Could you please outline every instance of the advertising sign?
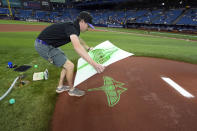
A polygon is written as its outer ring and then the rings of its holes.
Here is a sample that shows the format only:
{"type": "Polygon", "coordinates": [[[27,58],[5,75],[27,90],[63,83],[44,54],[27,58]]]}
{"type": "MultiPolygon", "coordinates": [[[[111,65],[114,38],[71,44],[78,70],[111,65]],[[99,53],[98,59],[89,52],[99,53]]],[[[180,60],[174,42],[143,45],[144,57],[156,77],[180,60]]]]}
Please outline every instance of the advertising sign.
{"type": "Polygon", "coordinates": [[[50,2],[54,2],[61,3],[65,3],[66,0],[50,0],[50,2]]]}
{"type": "Polygon", "coordinates": [[[24,8],[29,9],[40,9],[41,7],[40,1],[28,1],[23,3],[24,8]]]}
{"type": "MultiPolygon", "coordinates": [[[[20,0],[9,0],[10,6],[13,7],[21,7],[21,3],[20,0]]],[[[2,0],[0,2],[0,3],[4,6],[8,6],[8,4],[7,0],[2,0]],[[2,1],[2,4],[1,2],[2,1]]]]}
{"type": "Polygon", "coordinates": [[[49,2],[45,1],[43,1],[41,2],[42,6],[49,6],[49,2]]]}

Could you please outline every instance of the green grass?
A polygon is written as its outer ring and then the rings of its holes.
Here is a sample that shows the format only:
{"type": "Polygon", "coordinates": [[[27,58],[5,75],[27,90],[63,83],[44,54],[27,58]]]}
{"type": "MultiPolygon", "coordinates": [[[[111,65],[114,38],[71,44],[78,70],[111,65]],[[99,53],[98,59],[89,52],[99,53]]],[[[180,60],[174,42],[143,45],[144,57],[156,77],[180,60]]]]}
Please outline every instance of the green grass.
{"type": "Polygon", "coordinates": [[[153,36],[151,37],[146,37],[133,34],[123,34],[112,32],[105,32],[107,33],[100,32],[96,32],[89,34],[83,38],[90,43],[99,43],[106,40],[109,40],[120,48],[133,53],[137,56],[145,56],[163,58],[192,63],[197,64],[197,57],[196,59],[197,53],[196,51],[197,47],[197,42],[188,41],[171,39],[165,38],[158,38],[153,36]]]}
{"type": "MultiPolygon", "coordinates": [[[[34,41],[37,36],[40,32],[0,32],[0,81],[1,85],[0,90],[0,96],[4,94],[10,86],[14,79],[18,76],[24,74],[27,76],[23,79],[30,82],[29,83],[21,87],[17,84],[8,96],[0,102],[0,131],[38,131],[49,130],[50,123],[54,109],[55,103],[58,95],[55,93],[55,89],[59,80],[59,76],[61,69],[54,66],[50,64],[38,55],[34,48],[34,41]],[[16,72],[6,67],[8,61],[11,61],[19,66],[25,64],[31,65],[32,68],[23,73],[16,72]],[[32,77],[34,72],[44,71],[47,68],[49,71],[49,79],[45,81],[32,81],[32,77]],[[9,105],[9,99],[14,98],[17,102],[13,105],[9,105]],[[35,64],[38,65],[38,69],[33,67],[35,64]]],[[[152,36],[141,36],[132,32],[134,34],[123,34],[116,32],[87,32],[80,35],[86,41],[88,45],[95,46],[100,43],[106,40],[110,41],[117,46],[122,49],[133,53],[137,56],[144,56],[161,58],[187,62],[190,63],[197,64],[197,42],[164,38],[160,38],[152,36]]],[[[79,57],[73,49],[71,43],[60,48],[67,54],[68,58],[76,63],[79,57]]],[[[117,31],[121,31],[118,28],[117,31]]]]}
{"type": "Polygon", "coordinates": [[[59,74],[56,73],[56,71],[61,71],[53,66],[51,66],[46,62],[41,59],[35,51],[33,46],[33,42],[36,37],[38,33],[32,32],[27,32],[23,33],[19,32],[20,33],[0,33],[0,54],[1,58],[0,67],[1,74],[0,75],[0,81],[1,85],[0,92],[0,96],[7,91],[13,80],[19,75],[25,74],[27,77],[23,80],[29,81],[29,83],[22,87],[16,86],[8,96],[0,102],[0,130],[8,131],[12,130],[19,131],[26,130],[30,131],[41,130],[48,130],[48,125],[51,118],[51,114],[52,114],[56,99],[56,94],[54,90],[58,80],[59,74]],[[33,66],[36,64],[38,65],[38,68],[32,68],[24,73],[19,73],[14,71],[6,67],[6,62],[11,61],[19,66],[25,64],[33,66]],[[41,81],[33,82],[32,80],[33,72],[38,72],[43,71],[47,67],[51,75],[49,81],[41,81]],[[14,98],[17,102],[13,105],[9,105],[9,98],[14,98]]]}
{"type": "Polygon", "coordinates": [[[150,31],[148,35],[148,32],[145,30],[130,29],[118,28],[108,28],[98,27],[98,29],[102,29],[110,31],[116,31],[130,33],[138,34],[142,34],[152,36],[158,36],[163,37],[176,38],[181,39],[192,40],[196,40],[197,42],[197,38],[196,34],[189,34],[179,33],[163,32],[154,31],[150,31]]]}

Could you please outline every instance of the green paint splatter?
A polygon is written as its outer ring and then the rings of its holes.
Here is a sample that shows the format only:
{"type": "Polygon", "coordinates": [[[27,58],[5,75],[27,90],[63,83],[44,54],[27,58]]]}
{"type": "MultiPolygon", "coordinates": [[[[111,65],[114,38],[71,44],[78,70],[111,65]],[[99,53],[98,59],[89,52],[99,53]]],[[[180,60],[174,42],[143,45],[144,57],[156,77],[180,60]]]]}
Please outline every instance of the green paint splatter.
{"type": "Polygon", "coordinates": [[[105,76],[103,77],[104,81],[104,86],[98,88],[88,89],[88,91],[94,91],[101,90],[105,92],[107,96],[108,101],[108,105],[111,107],[112,107],[117,104],[120,99],[120,94],[127,90],[127,88],[125,88],[121,87],[125,84],[117,81],[116,81],[109,77],[105,76]]]}
{"type": "MultiPolygon", "coordinates": [[[[114,47],[107,49],[96,49],[89,52],[90,57],[96,62],[99,64],[103,64],[109,60],[114,52],[118,51],[118,48],[114,47]]],[[[88,65],[90,64],[86,62],[86,63],[82,65],[79,67],[78,68],[79,71],[81,69],[88,65]]]]}

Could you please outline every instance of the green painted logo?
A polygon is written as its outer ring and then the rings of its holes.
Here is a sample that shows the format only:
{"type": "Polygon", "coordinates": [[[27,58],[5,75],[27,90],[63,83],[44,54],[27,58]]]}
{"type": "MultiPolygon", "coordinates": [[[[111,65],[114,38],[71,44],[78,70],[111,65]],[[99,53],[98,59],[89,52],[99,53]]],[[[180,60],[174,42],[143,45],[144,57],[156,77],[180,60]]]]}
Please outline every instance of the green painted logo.
{"type": "Polygon", "coordinates": [[[104,81],[104,86],[98,88],[88,89],[88,91],[96,91],[101,90],[105,92],[107,96],[108,104],[111,108],[112,107],[117,104],[120,99],[120,94],[127,90],[127,88],[125,88],[121,87],[125,84],[117,81],[116,81],[109,77],[105,76],[103,77],[104,81]]]}
{"type": "MultiPolygon", "coordinates": [[[[102,64],[109,60],[114,52],[118,51],[118,48],[114,47],[107,49],[96,49],[89,52],[89,54],[92,59],[99,64],[102,64]]],[[[77,69],[79,70],[88,65],[90,64],[88,63],[86,63],[82,65],[77,69]]]]}

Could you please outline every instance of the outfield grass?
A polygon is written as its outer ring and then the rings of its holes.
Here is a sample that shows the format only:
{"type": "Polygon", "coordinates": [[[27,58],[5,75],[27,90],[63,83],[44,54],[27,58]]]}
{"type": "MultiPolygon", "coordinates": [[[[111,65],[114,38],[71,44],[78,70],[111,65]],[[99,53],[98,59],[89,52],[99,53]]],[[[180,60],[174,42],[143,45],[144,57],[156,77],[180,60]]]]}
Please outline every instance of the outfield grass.
{"type": "Polygon", "coordinates": [[[138,34],[142,34],[152,36],[150,35],[155,36],[159,36],[163,37],[176,38],[190,40],[196,40],[197,42],[197,35],[195,34],[190,34],[178,33],[166,32],[150,31],[149,30],[149,34],[147,30],[142,30],[132,29],[116,28],[108,28],[98,27],[98,29],[102,29],[110,31],[116,31],[130,33],[138,34]]]}
{"type": "MultiPolygon", "coordinates": [[[[4,99],[0,103],[0,131],[38,131],[49,130],[50,122],[53,112],[56,100],[58,95],[54,92],[57,85],[59,78],[60,71],[61,69],[51,65],[37,54],[34,48],[34,41],[39,32],[0,32],[0,81],[1,85],[0,90],[0,96],[7,91],[14,79],[18,76],[24,74],[27,76],[24,80],[29,81],[27,85],[21,87],[17,84],[13,89],[11,93],[4,99]],[[8,61],[11,61],[19,66],[25,64],[33,66],[27,71],[23,73],[16,72],[6,67],[8,61]],[[45,81],[32,81],[32,77],[34,72],[44,71],[47,68],[49,71],[49,79],[45,81]],[[13,105],[9,105],[9,99],[14,98],[17,102],[13,105]],[[38,68],[34,68],[33,65],[38,65],[38,68]]],[[[106,40],[110,41],[117,46],[122,49],[133,53],[137,56],[142,56],[155,57],[169,59],[186,62],[190,63],[197,64],[197,42],[164,38],[160,38],[152,36],[147,37],[138,35],[132,32],[134,34],[124,34],[116,32],[87,32],[80,35],[86,41],[88,45],[95,46],[100,43],[106,40]]],[[[73,49],[71,44],[65,45],[61,49],[67,54],[68,58],[76,63],[76,62],[79,57],[73,49]]]]}

